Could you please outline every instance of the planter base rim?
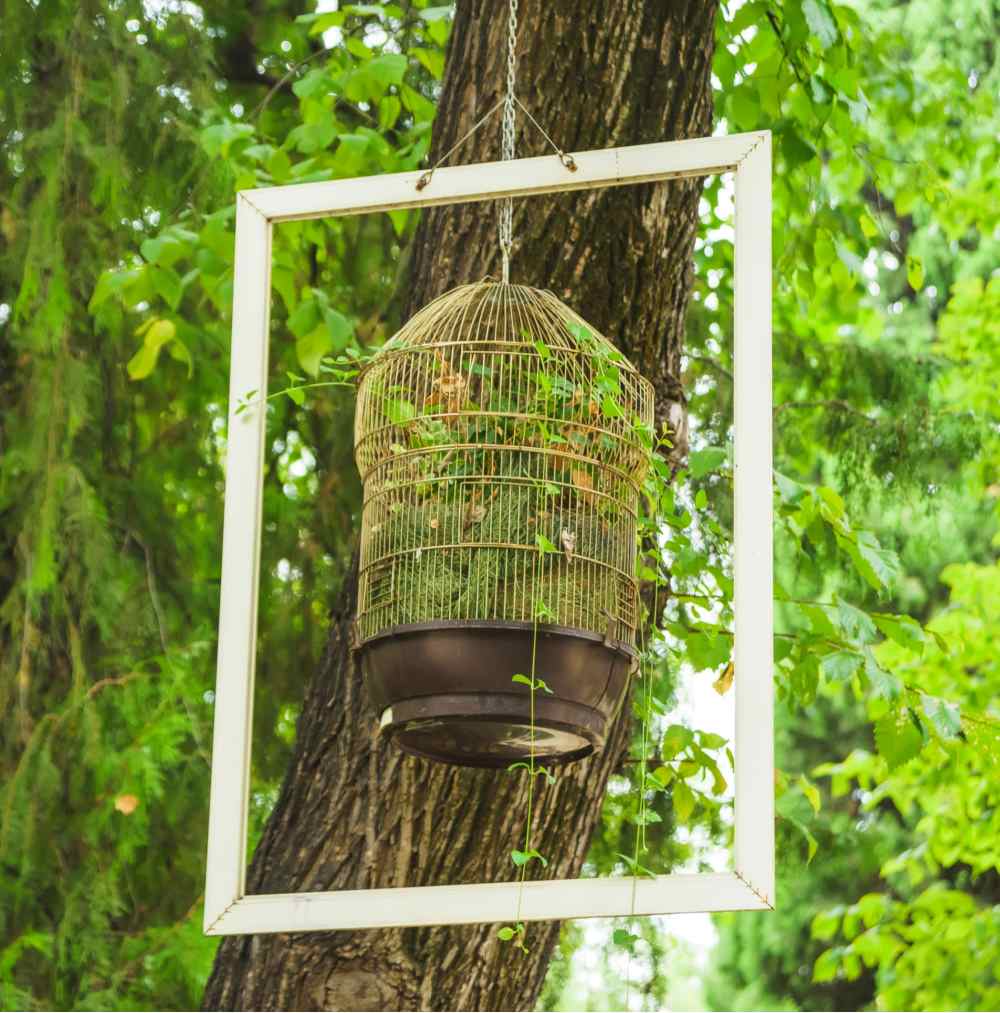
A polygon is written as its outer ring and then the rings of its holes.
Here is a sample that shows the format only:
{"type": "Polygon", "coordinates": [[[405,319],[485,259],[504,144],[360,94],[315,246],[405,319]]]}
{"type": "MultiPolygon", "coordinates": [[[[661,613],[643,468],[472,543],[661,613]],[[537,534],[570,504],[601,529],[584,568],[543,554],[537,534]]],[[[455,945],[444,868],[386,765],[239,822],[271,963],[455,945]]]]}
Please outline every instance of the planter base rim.
{"type": "MultiPolygon", "coordinates": [[[[380,731],[406,753],[429,760],[479,768],[504,769],[513,762],[522,761],[530,751],[531,724],[530,696],[518,694],[447,693],[429,695],[398,701],[383,710],[380,716],[380,731]]],[[[562,699],[542,699],[539,692],[535,700],[535,759],[541,765],[562,764],[585,758],[604,746],[605,717],[591,708],[562,699]]]]}

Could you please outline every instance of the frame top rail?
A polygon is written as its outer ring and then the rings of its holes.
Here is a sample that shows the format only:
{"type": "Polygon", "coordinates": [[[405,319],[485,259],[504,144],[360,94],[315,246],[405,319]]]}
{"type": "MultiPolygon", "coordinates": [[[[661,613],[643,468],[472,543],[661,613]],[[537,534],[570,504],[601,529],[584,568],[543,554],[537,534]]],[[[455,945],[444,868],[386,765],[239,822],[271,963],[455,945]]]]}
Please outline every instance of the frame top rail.
{"type": "Polygon", "coordinates": [[[571,153],[577,169],[569,172],[555,155],[438,168],[425,188],[417,189],[424,170],[365,177],[297,184],[240,191],[239,197],[272,223],[496,199],[508,196],[528,196],[709,175],[734,170],[771,132],[759,132],[640,145],[631,147],[571,153]]]}

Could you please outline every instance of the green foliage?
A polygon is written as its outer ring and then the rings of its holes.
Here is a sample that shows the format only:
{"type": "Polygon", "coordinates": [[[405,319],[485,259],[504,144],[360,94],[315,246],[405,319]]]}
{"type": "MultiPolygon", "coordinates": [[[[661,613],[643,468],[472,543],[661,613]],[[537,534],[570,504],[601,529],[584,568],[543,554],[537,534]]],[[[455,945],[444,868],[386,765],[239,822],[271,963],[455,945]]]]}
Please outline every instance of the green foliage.
{"type": "MultiPolygon", "coordinates": [[[[176,1008],[196,1005],[215,945],[200,934],[200,901],[211,709],[235,189],[415,168],[427,152],[451,8],[370,3],[305,15],[276,3],[160,11],[129,1],[121,5],[38,4],[5,13],[0,95],[0,381],[5,409],[0,478],[0,692],[3,700],[0,925],[0,1004],[7,1008],[176,1008]]],[[[717,113],[730,131],[771,127],[775,141],[775,319],[779,908],[773,915],[722,915],[706,998],[718,1008],[992,1008],[997,1006],[997,630],[998,382],[997,14],[986,3],[750,1],[717,19],[717,113]]],[[[290,753],[302,685],[324,646],[328,606],[352,550],[360,499],[350,460],[351,398],[316,385],[351,383],[358,359],[396,328],[398,266],[417,219],[400,214],[286,224],[275,230],[271,385],[289,392],[269,401],[259,655],[250,845],[266,819],[290,753]]],[[[701,842],[728,844],[731,768],[726,744],[675,719],[680,677],[732,687],[731,605],[732,223],[725,181],[707,181],[684,368],[693,430],[689,468],[650,483],[640,574],[660,629],[647,640],[630,761],[612,780],[587,874],[662,872],[703,862],[701,842]]],[[[661,1008],[684,956],[649,920],[616,928],[599,960],[609,985],[585,1001],[661,1008]]],[[[571,925],[542,1004],[583,1004],[572,951],[588,945],[571,925]]],[[[539,532],[539,554],[560,553],[557,531],[539,532]]],[[[500,936],[524,946],[524,925],[516,920],[500,936]]],[[[519,869],[543,867],[527,840],[519,869]]]]}
{"type": "MultiPolygon", "coordinates": [[[[0,382],[4,411],[0,474],[0,700],[8,719],[0,736],[0,1003],[4,1008],[167,1009],[197,1007],[216,944],[200,931],[219,558],[235,188],[414,167],[426,150],[448,19],[386,5],[336,12],[343,42],[322,55],[310,27],[282,5],[145,5],[130,1],[117,5],[54,3],[6,10],[0,88],[0,382]]],[[[251,845],[272,803],[292,745],[303,672],[316,665],[325,640],[328,604],[349,558],[360,493],[351,469],[325,468],[349,453],[351,401],[341,397],[300,412],[301,398],[276,400],[270,408],[258,671],[268,691],[257,700],[251,845]]],[[[412,215],[283,226],[275,238],[274,372],[316,375],[319,360],[379,340],[394,311],[391,301],[400,249],[413,230],[412,215]]]]}
{"type": "MultiPolygon", "coordinates": [[[[968,5],[957,19],[936,0],[898,6],[869,0],[851,5],[825,3],[746,4],[717,26],[726,49],[717,55],[721,111],[731,126],[773,125],[777,141],[775,357],[778,548],[779,765],[813,777],[822,805],[815,813],[786,790],[779,801],[779,908],[764,927],[747,916],[719,916],[720,943],[707,997],[716,1008],[744,1010],[791,1000],[797,1008],[989,1008],[996,1003],[990,931],[998,868],[991,812],[998,726],[993,666],[980,652],[997,620],[968,589],[990,587],[995,571],[996,498],[991,491],[1000,457],[994,432],[997,349],[995,315],[998,203],[995,185],[997,71],[992,47],[997,15],[984,4],[968,5]]],[[[693,361],[707,403],[729,390],[726,375],[693,361]]],[[[694,310],[708,316],[710,296],[728,313],[725,273],[694,310]]],[[[710,271],[720,268],[718,250],[701,250],[710,271]]]]}
{"type": "MultiPolygon", "coordinates": [[[[128,261],[200,161],[195,107],[211,100],[210,54],[204,35],[188,19],[130,2],[106,9],[100,18],[86,5],[55,3],[4,10],[4,58],[0,60],[0,365],[4,453],[0,454],[0,1003],[5,1009],[142,1009],[196,1005],[214,946],[202,937],[200,912],[215,595],[218,466],[209,446],[195,454],[178,447],[175,436],[196,416],[206,420],[203,393],[222,379],[210,364],[201,391],[165,399],[162,388],[142,397],[130,390],[126,364],[133,354],[135,324],[106,309],[131,276],[101,275],[102,267],[128,261]],[[204,476],[197,486],[186,481],[192,457],[204,476]],[[88,314],[88,301],[106,315],[97,327],[88,314]]],[[[152,314],[141,330],[143,351],[129,365],[133,375],[151,371],[157,357],[182,360],[176,378],[187,379],[192,366],[187,330],[152,314]]],[[[180,292],[166,249],[145,282],[175,305],[180,292]]]]}

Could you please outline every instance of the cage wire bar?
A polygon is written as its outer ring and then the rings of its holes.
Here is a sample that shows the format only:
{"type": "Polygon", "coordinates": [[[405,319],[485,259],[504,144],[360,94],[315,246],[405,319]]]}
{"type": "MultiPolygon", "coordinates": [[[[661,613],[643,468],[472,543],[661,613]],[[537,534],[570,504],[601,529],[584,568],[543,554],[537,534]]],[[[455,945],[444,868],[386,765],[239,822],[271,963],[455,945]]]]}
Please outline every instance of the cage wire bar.
{"type": "Polygon", "coordinates": [[[486,282],[459,287],[430,303],[403,326],[366,369],[359,384],[355,457],[365,485],[357,621],[360,642],[416,622],[490,620],[530,624],[540,603],[547,607],[546,623],[583,630],[634,648],[638,606],[634,564],[638,497],[646,456],[635,427],[652,427],[653,388],[606,338],[550,293],[526,286],[486,282]],[[539,544],[555,547],[542,555],[539,544]]]}
{"type": "Polygon", "coordinates": [[[523,920],[663,914],[678,912],[770,909],[775,905],[774,833],[771,376],[771,135],[757,132],[571,153],[577,171],[568,175],[559,159],[549,156],[437,169],[432,183],[419,190],[421,171],[242,191],[237,196],[236,242],[223,553],[204,923],[207,934],[220,935],[458,924],[506,920],[521,896],[523,920]],[[264,402],[246,405],[247,392],[267,389],[271,236],[275,223],[661,181],[733,171],[735,179],[734,330],[734,568],[736,749],[735,826],[732,873],[668,874],[651,879],[610,878],[325,891],[273,894],[246,893],[246,859],[260,551],[265,419],[264,402]]]}

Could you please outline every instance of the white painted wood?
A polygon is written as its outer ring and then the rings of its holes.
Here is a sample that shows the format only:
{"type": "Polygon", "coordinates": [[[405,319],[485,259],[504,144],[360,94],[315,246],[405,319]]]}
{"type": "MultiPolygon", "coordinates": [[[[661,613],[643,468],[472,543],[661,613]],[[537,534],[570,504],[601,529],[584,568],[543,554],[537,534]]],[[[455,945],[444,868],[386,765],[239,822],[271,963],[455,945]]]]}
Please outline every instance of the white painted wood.
{"type": "Polygon", "coordinates": [[[735,869],[772,907],[774,900],[773,619],[773,586],[771,309],[771,135],[763,135],[737,168],[735,184],[734,431],[735,445],[734,513],[736,745],[736,810],[735,869]]]}
{"type": "Polygon", "coordinates": [[[258,600],[265,410],[260,403],[235,416],[236,405],[252,391],[267,391],[271,232],[275,222],[629,184],[732,171],[736,173],[735,328],[735,609],[736,787],[735,873],[668,876],[634,882],[629,878],[537,882],[524,885],[521,918],[527,920],[769,908],[774,905],[771,422],[771,194],[770,133],[760,132],[573,154],[579,169],[571,174],[554,156],[438,169],[427,188],[416,190],[419,172],[244,191],[237,200],[233,326],[219,641],[205,908],[205,932],[229,934],[511,921],[517,908],[518,884],[490,884],[245,896],[246,836],[258,600]]]}
{"type": "Polygon", "coordinates": [[[243,191],[243,196],[273,222],[495,199],[502,196],[522,196],[646,182],[732,171],[762,135],[755,133],[650,144],[624,148],[572,153],[578,168],[572,173],[553,155],[509,161],[437,168],[429,184],[420,191],[416,187],[421,171],[266,188],[243,191]]]}
{"type": "Polygon", "coordinates": [[[266,390],[269,325],[271,250],[271,225],[247,201],[237,199],[233,310],[220,611],[205,905],[206,928],[244,892],[247,817],[258,601],[265,407],[259,403],[236,415],[238,400],[253,390],[266,390]]]}
{"type": "MultiPolygon", "coordinates": [[[[473,923],[512,923],[518,907],[520,889],[516,883],[508,883],[248,896],[229,910],[210,930],[213,935],[355,929],[473,923]]],[[[734,873],[677,875],[638,880],[634,913],[640,915],[719,910],[759,910],[767,907],[734,873]]],[[[630,913],[633,885],[630,878],[603,878],[597,879],[526,882],[520,900],[520,917],[523,921],[616,916],[630,913]]]]}

